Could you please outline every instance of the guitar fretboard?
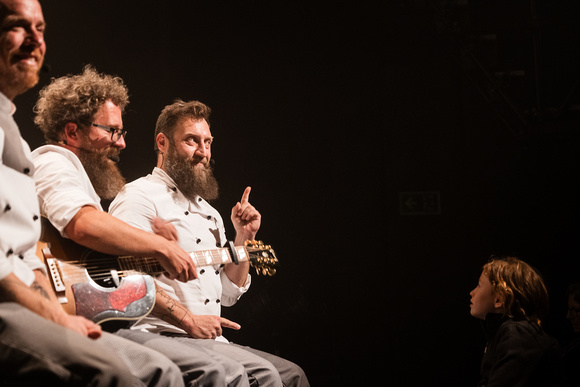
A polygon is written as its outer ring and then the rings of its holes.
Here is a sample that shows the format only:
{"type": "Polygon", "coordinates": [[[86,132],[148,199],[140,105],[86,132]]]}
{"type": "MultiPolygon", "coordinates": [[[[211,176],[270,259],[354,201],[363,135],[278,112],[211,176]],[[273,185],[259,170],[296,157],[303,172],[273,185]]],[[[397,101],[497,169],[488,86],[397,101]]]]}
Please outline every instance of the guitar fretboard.
{"type": "MultiPolygon", "coordinates": [[[[122,271],[135,271],[154,275],[162,273],[165,271],[155,258],[146,257],[120,256],[119,259],[119,265],[122,271]]],[[[220,249],[196,251],[189,253],[193,261],[197,267],[226,264],[232,262],[231,254],[228,248],[218,248],[220,249]]],[[[245,246],[235,246],[239,262],[249,261],[245,246]]]]}

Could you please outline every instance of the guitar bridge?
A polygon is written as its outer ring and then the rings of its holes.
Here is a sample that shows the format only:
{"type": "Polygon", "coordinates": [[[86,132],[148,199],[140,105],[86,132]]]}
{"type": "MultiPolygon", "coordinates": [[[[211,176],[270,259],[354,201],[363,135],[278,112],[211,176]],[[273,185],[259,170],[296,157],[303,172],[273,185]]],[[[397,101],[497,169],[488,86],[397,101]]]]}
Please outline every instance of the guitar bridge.
{"type": "Polygon", "coordinates": [[[59,261],[54,258],[46,258],[46,264],[50,278],[56,294],[58,297],[61,304],[69,302],[65,295],[66,289],[61,277],[59,265],[59,261]]]}

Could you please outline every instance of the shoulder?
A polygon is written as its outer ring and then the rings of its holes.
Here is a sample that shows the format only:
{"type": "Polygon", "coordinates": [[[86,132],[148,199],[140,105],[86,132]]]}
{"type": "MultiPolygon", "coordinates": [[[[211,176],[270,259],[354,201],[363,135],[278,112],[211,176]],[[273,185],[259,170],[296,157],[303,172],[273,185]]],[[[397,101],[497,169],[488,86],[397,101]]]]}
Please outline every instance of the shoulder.
{"type": "Polygon", "coordinates": [[[558,347],[557,340],[544,331],[543,328],[536,323],[524,320],[517,321],[509,319],[500,326],[498,333],[498,339],[512,343],[512,345],[517,345],[518,343],[527,347],[535,347],[543,350],[554,347],[558,347]]]}
{"type": "Polygon", "coordinates": [[[542,332],[542,328],[538,324],[530,322],[526,320],[518,320],[508,319],[500,325],[498,331],[498,335],[513,335],[532,336],[536,336],[542,332]]]}
{"type": "Polygon", "coordinates": [[[112,214],[117,212],[124,208],[132,208],[139,206],[151,207],[156,205],[161,191],[163,187],[150,179],[151,174],[137,179],[125,185],[110,205],[109,212],[112,214]]]}
{"type": "Polygon", "coordinates": [[[156,192],[163,189],[165,186],[154,179],[153,180],[151,175],[147,175],[139,178],[131,182],[126,184],[120,194],[125,195],[130,195],[134,194],[137,195],[141,194],[145,195],[149,195],[153,192],[156,192]]]}
{"type": "Polygon", "coordinates": [[[35,165],[39,165],[40,166],[48,164],[57,163],[64,165],[74,163],[80,163],[77,156],[70,151],[62,147],[53,145],[44,145],[40,147],[35,149],[31,154],[32,159],[35,165]]]}

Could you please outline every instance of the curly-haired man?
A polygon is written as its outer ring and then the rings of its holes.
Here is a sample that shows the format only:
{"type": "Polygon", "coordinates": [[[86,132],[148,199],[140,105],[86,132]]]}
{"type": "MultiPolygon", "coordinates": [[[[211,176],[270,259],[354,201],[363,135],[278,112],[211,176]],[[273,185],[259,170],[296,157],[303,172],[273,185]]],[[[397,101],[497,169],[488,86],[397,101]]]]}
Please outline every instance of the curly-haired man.
{"type": "MultiPolygon", "coordinates": [[[[44,134],[48,144],[37,148],[32,154],[36,170],[35,181],[42,213],[62,235],[81,245],[107,254],[155,257],[173,279],[184,282],[197,277],[196,269],[189,255],[173,240],[132,227],[103,211],[100,199],[113,198],[125,182],[116,165],[120,151],[126,147],[124,139],[126,132],[123,126],[122,114],[128,102],[128,90],[120,78],[98,73],[92,66],[86,66],[82,74],[65,76],[54,80],[41,91],[35,109],[36,114],[35,121],[44,134]]],[[[183,345],[161,335],[127,329],[118,329],[115,334],[162,353],[178,365],[187,385],[224,385],[249,386],[248,381],[242,366],[216,355],[210,354],[202,348],[194,345],[183,345]]],[[[156,293],[159,300],[161,290],[156,293]]]]}

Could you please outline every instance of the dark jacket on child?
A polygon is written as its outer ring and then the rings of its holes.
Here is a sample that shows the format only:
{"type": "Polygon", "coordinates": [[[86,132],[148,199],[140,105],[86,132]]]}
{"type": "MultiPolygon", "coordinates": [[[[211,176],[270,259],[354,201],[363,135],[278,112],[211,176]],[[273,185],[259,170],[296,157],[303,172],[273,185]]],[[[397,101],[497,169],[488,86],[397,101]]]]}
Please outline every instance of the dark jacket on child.
{"type": "Polygon", "coordinates": [[[481,363],[481,377],[478,387],[524,387],[566,386],[563,382],[563,374],[558,342],[546,333],[537,323],[524,320],[515,320],[499,314],[488,313],[484,324],[484,328],[487,340],[487,346],[481,363]]]}

